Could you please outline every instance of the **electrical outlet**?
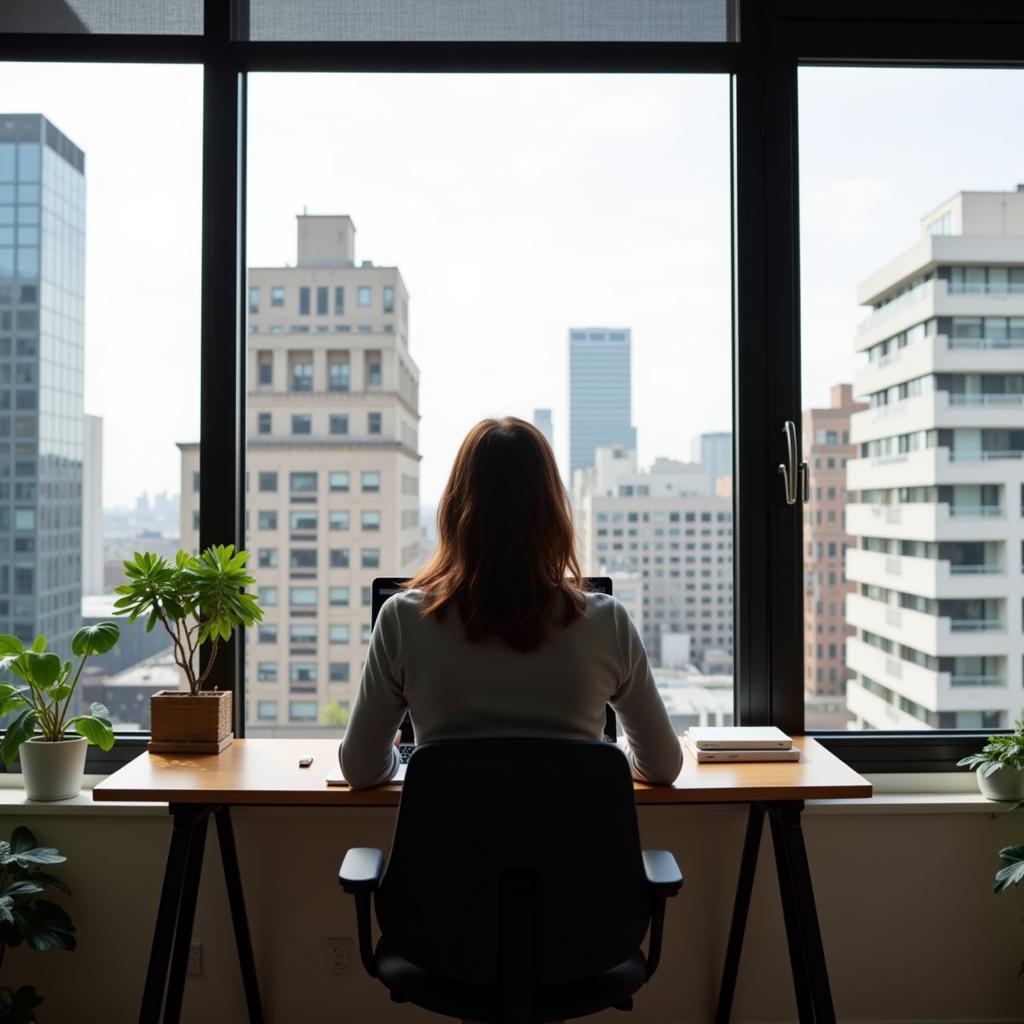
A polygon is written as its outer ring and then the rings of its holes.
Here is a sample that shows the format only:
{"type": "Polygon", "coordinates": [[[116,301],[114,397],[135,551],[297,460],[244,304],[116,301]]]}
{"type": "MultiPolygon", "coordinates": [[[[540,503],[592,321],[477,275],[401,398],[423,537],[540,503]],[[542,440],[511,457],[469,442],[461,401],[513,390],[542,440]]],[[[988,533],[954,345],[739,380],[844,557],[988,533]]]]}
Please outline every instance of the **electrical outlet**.
{"type": "Polygon", "coordinates": [[[190,943],[186,974],[189,976],[198,976],[202,974],[203,966],[203,947],[201,943],[190,943]]]}
{"type": "Polygon", "coordinates": [[[350,975],[351,938],[328,938],[327,943],[327,970],[329,974],[342,975],[350,975]]]}

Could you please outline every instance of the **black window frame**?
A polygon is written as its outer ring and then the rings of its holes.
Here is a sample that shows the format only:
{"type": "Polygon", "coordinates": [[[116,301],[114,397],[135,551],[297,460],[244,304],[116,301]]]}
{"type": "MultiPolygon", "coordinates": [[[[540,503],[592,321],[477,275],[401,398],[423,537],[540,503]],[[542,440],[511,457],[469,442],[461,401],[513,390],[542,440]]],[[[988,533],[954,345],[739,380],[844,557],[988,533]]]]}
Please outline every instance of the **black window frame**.
{"type": "MultiPolygon", "coordinates": [[[[804,730],[801,515],[784,504],[775,468],[783,455],[782,422],[800,417],[797,108],[797,68],[803,64],[1024,68],[1024,12],[1015,0],[982,0],[970,6],[951,0],[935,0],[928,5],[902,0],[833,0],[827,6],[805,0],[732,0],[729,12],[739,31],[736,41],[712,43],[249,42],[247,0],[206,0],[202,36],[147,36],[26,33],[0,35],[0,61],[192,63],[203,67],[200,461],[200,544],[244,543],[247,284],[245,262],[246,75],[250,72],[291,71],[381,72],[718,73],[732,76],[734,557],[735,712],[740,724],[776,724],[795,734],[804,730]]],[[[984,733],[818,733],[818,738],[854,766],[867,771],[947,771],[962,754],[978,748],[984,733]]],[[[209,680],[220,689],[244,688],[244,636],[238,634],[222,648],[209,680]]],[[[89,748],[88,772],[111,771],[145,750],[146,735],[123,733],[109,753],[89,748]]],[[[245,736],[244,699],[234,701],[236,734],[245,736]]]]}

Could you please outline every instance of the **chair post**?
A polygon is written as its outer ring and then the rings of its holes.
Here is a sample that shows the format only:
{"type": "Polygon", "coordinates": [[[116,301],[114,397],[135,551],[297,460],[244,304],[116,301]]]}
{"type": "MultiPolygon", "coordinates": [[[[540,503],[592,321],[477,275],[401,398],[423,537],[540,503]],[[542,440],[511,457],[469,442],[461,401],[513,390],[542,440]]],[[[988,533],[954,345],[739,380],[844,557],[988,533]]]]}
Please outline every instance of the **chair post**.
{"type": "Polygon", "coordinates": [[[499,1024],[533,1024],[536,1011],[536,963],[537,888],[535,876],[530,872],[509,871],[502,874],[499,890],[499,1024]]]}

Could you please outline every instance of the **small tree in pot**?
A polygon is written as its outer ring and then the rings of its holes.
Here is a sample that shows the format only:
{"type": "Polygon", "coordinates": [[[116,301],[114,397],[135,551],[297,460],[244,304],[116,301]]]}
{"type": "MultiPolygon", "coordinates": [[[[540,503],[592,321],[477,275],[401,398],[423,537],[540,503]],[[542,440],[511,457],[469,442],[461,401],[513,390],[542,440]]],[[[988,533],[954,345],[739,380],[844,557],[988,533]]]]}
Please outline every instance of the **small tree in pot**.
{"type": "Polygon", "coordinates": [[[974,768],[981,793],[988,799],[1004,801],[1024,799],[1024,716],[1015,722],[1015,731],[1008,735],[990,736],[987,743],[980,752],[968,756],[957,762],[958,766],[974,768]]]}
{"type": "Polygon", "coordinates": [[[188,691],[162,691],[151,698],[151,750],[203,753],[219,753],[232,741],[232,691],[204,690],[222,641],[229,640],[234,630],[242,625],[251,626],[263,618],[255,597],[244,590],[255,582],[246,569],[248,551],[236,551],[231,544],[210,547],[197,557],[180,550],[173,562],[152,553],[137,553],[123,564],[128,581],[115,589],[121,596],[115,604],[116,614],[127,616],[129,623],[145,615],[147,632],[159,626],[166,631],[172,643],[175,661],[185,676],[188,691]],[[209,654],[201,671],[198,665],[199,649],[209,643],[209,654]]]}

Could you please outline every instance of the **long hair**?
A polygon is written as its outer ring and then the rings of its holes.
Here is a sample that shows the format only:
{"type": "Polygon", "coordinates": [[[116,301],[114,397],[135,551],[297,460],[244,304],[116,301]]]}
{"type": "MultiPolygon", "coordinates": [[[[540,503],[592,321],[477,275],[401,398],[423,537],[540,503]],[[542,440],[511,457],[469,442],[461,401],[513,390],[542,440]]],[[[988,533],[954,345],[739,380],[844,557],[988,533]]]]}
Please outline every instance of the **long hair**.
{"type": "Polygon", "coordinates": [[[568,494],[559,477],[554,455],[544,435],[533,425],[516,417],[483,420],[471,429],[460,448],[438,508],[439,546],[429,563],[406,586],[425,591],[422,615],[442,618],[449,605],[456,605],[469,640],[475,642],[496,636],[523,653],[538,648],[547,638],[547,625],[558,600],[562,606],[560,624],[567,627],[584,613],[585,605],[568,494]]]}

